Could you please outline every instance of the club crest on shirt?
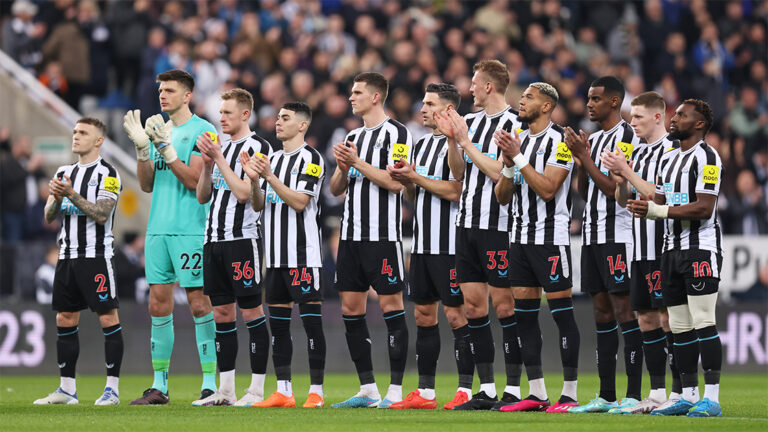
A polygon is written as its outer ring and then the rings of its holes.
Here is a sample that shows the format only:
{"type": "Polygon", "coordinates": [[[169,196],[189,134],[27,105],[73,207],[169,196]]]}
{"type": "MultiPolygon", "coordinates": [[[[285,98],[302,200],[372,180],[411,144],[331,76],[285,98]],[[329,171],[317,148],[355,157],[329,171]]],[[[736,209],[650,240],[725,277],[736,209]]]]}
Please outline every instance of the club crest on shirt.
{"type": "Polygon", "coordinates": [[[381,138],[377,140],[374,145],[374,149],[378,150],[382,148],[383,146],[383,138],[381,138]]]}
{"type": "Polygon", "coordinates": [[[439,152],[438,157],[440,158],[444,158],[446,155],[448,151],[448,147],[446,146],[444,146],[442,150],[439,152]]]}
{"type": "Polygon", "coordinates": [[[291,175],[297,175],[299,171],[298,167],[294,166],[291,171],[291,175]]]}
{"type": "Polygon", "coordinates": [[[98,185],[97,178],[95,177],[93,177],[89,180],[88,185],[90,187],[95,187],[98,185]]]}

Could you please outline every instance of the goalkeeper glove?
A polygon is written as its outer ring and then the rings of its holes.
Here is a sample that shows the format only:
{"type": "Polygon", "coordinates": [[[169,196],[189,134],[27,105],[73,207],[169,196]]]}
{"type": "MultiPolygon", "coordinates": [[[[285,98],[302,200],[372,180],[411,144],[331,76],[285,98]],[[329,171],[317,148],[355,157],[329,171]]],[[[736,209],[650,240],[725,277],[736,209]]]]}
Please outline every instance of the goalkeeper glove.
{"type": "Polygon", "coordinates": [[[125,114],[123,126],[132,142],[134,143],[138,161],[149,161],[149,143],[150,139],[141,124],[140,119],[140,110],[130,110],[125,114]]]}
{"type": "Polygon", "coordinates": [[[176,150],[171,144],[171,135],[172,125],[171,121],[165,122],[161,114],[157,114],[147,119],[145,126],[145,131],[155,146],[157,150],[162,156],[167,164],[170,164],[178,159],[176,150]]]}

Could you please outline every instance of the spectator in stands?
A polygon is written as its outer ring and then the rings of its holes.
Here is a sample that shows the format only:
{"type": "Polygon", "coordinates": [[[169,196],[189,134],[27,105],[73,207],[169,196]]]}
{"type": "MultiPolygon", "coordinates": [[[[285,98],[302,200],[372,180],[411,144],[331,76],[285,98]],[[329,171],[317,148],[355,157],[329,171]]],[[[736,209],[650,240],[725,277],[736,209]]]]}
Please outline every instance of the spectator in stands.
{"type": "Polygon", "coordinates": [[[32,143],[29,137],[21,135],[11,141],[10,153],[0,153],[0,215],[2,219],[2,240],[10,244],[16,244],[21,240],[27,223],[26,208],[37,200],[37,193],[35,177],[45,177],[41,169],[45,160],[41,155],[32,153],[32,143]]]}
{"type": "Polygon", "coordinates": [[[64,11],[65,20],[55,26],[51,33],[42,46],[43,62],[58,61],[61,66],[62,73],[68,84],[68,90],[64,99],[73,109],[78,109],[80,100],[86,90],[91,78],[91,71],[89,39],[84,34],[76,18],[78,13],[77,9],[73,6],[69,6],[64,11]]]}
{"type": "Polygon", "coordinates": [[[731,129],[746,140],[748,157],[761,145],[765,146],[768,139],[768,112],[765,105],[760,106],[758,93],[753,87],[744,87],[740,93],[740,97],[731,111],[728,117],[731,129]]]}
{"type": "Polygon", "coordinates": [[[45,305],[51,304],[52,300],[53,285],[55,270],[58,260],[59,246],[55,244],[51,244],[48,248],[45,255],[44,261],[35,272],[35,297],[38,304],[45,305]]]}
{"type": "Polygon", "coordinates": [[[11,8],[12,18],[5,21],[2,26],[2,50],[16,61],[27,70],[32,71],[40,63],[42,56],[40,49],[41,42],[45,29],[44,25],[34,22],[33,18],[37,13],[38,8],[35,4],[28,0],[15,0],[11,8]]]}

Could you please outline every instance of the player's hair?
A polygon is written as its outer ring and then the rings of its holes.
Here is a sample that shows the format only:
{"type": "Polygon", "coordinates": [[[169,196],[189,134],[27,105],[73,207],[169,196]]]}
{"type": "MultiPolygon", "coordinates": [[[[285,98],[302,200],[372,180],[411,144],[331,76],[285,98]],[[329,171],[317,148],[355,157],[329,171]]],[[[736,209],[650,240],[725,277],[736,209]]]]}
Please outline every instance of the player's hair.
{"type": "Polygon", "coordinates": [[[623,100],[625,93],[625,89],[623,84],[617,77],[613,76],[603,76],[596,79],[591,83],[590,87],[603,87],[606,94],[613,96],[618,96],[620,101],[624,101],[623,100]]]}
{"type": "Polygon", "coordinates": [[[227,91],[222,94],[221,97],[222,100],[229,100],[234,99],[239,106],[252,112],[254,103],[252,94],[246,90],[241,88],[235,88],[227,91]]]}
{"type": "Polygon", "coordinates": [[[297,115],[305,117],[306,121],[311,122],[312,118],[311,108],[306,104],[302,102],[296,102],[288,102],[283,105],[281,109],[289,110],[295,112],[297,115]]]}
{"type": "Polygon", "coordinates": [[[544,82],[535,82],[528,85],[531,87],[539,90],[542,94],[551,99],[554,103],[553,107],[558,103],[559,99],[559,95],[556,89],[551,84],[544,82]]]}
{"type": "Polygon", "coordinates": [[[374,72],[364,72],[355,76],[354,82],[362,82],[371,87],[375,91],[380,93],[381,97],[381,101],[382,105],[386,99],[388,94],[389,82],[382,74],[374,72]]]}
{"type": "Polygon", "coordinates": [[[658,93],[653,91],[649,91],[640,94],[634,98],[631,102],[631,106],[641,106],[658,111],[659,112],[664,113],[666,109],[666,105],[664,100],[662,96],[658,93]]]}
{"type": "Polygon", "coordinates": [[[447,103],[451,104],[457,109],[461,101],[461,97],[458,89],[454,85],[446,83],[431,83],[427,85],[425,92],[428,93],[436,93],[440,99],[447,103]]]}
{"type": "Polygon", "coordinates": [[[84,117],[79,119],[76,123],[88,124],[93,126],[97,128],[101,134],[101,136],[106,136],[106,127],[105,123],[98,119],[93,117],[84,117]]]}
{"type": "Polygon", "coordinates": [[[498,93],[504,94],[505,93],[510,81],[508,70],[506,65],[498,60],[484,60],[480,61],[473,66],[473,72],[477,72],[479,71],[485,74],[489,81],[493,83],[496,91],[498,93]]]}
{"type": "Polygon", "coordinates": [[[189,73],[183,70],[178,69],[174,69],[169,71],[164,72],[157,75],[157,82],[174,81],[179,82],[183,86],[189,90],[190,92],[194,91],[195,81],[193,76],[189,73]]]}
{"type": "Polygon", "coordinates": [[[713,113],[709,104],[703,100],[695,99],[687,99],[682,102],[684,104],[691,105],[694,107],[695,111],[702,115],[706,124],[704,132],[705,134],[709,132],[713,124],[713,113]]]}

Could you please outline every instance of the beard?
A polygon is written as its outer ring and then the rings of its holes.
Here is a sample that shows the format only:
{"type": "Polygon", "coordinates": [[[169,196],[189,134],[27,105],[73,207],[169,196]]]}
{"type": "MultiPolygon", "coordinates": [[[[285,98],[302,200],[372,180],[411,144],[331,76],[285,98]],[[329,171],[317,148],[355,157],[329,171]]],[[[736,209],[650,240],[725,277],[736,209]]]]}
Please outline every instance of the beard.
{"type": "Polygon", "coordinates": [[[518,116],[518,120],[522,122],[529,123],[530,123],[536,120],[541,114],[540,112],[532,112],[525,116],[518,116]]]}
{"type": "Polygon", "coordinates": [[[674,132],[670,132],[668,136],[669,139],[684,140],[688,138],[692,135],[692,132],[688,130],[682,130],[678,128],[674,132]]]}

